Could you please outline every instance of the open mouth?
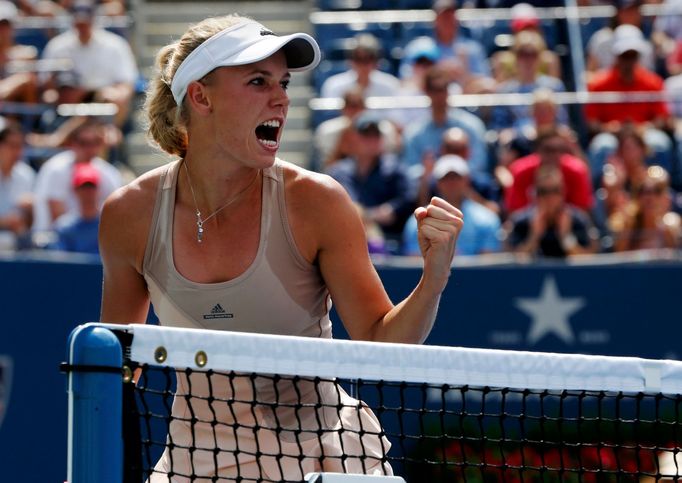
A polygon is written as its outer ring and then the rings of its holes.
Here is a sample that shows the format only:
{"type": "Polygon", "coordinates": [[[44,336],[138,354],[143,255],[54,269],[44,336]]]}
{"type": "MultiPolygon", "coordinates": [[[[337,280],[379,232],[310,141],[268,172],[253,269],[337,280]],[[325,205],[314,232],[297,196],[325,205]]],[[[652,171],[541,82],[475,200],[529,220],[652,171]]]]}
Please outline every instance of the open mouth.
{"type": "Polygon", "coordinates": [[[281,121],[272,119],[264,122],[258,126],[255,131],[256,136],[259,142],[265,146],[271,148],[278,147],[278,136],[281,125],[281,121]]]}

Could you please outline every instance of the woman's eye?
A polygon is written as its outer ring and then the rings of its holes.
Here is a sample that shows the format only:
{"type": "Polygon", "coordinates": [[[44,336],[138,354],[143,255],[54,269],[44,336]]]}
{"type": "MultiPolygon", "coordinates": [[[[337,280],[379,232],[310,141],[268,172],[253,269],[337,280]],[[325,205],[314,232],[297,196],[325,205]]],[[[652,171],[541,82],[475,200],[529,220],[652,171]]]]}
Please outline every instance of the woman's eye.
{"type": "Polygon", "coordinates": [[[250,82],[250,84],[258,86],[261,86],[265,84],[265,79],[261,77],[253,79],[250,82]]]}
{"type": "Polygon", "coordinates": [[[281,87],[285,90],[287,90],[289,86],[290,82],[289,80],[285,80],[280,83],[281,87]]]}

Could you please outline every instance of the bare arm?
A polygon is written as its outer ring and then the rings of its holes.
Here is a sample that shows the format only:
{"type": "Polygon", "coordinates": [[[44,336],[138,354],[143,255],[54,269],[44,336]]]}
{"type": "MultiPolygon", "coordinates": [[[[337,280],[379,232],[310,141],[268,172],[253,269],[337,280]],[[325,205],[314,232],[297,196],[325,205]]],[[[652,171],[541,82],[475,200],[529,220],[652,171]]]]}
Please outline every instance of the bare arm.
{"type": "Polygon", "coordinates": [[[145,323],[149,308],[149,297],[146,284],[141,272],[141,254],[144,250],[142,240],[146,241],[146,235],[143,224],[131,220],[130,213],[134,212],[131,205],[136,204],[129,196],[130,190],[124,188],[111,196],[104,205],[100,223],[99,239],[101,256],[103,264],[103,293],[100,320],[107,323],[145,323]]]}
{"type": "Polygon", "coordinates": [[[418,209],[415,214],[418,220],[420,245],[424,258],[424,271],[416,288],[405,300],[394,306],[388,297],[367,253],[367,246],[362,223],[348,196],[337,183],[329,181],[321,194],[317,188],[317,194],[327,198],[320,203],[320,198],[306,214],[312,218],[310,225],[316,227],[313,235],[317,240],[317,260],[338,312],[349,334],[353,339],[410,343],[419,343],[425,340],[435,320],[440,296],[449,278],[456,237],[462,225],[461,213],[442,200],[434,198],[428,207],[418,209]]]}

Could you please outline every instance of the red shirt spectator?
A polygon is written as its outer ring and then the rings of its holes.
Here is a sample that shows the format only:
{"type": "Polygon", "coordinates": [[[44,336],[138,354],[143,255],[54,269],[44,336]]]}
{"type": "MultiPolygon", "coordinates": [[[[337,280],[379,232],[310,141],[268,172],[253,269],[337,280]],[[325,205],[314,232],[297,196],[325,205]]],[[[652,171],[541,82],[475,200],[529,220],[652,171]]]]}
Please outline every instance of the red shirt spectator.
{"type": "Polygon", "coordinates": [[[541,164],[551,164],[558,165],[563,175],[565,190],[566,202],[586,211],[592,210],[593,202],[593,193],[589,170],[584,161],[566,152],[568,148],[563,137],[555,131],[537,137],[537,152],[518,159],[511,164],[509,169],[513,178],[513,183],[505,192],[505,202],[506,210],[510,213],[526,207],[531,203],[536,171],[541,164]]]}
{"type": "MultiPolygon", "coordinates": [[[[612,121],[643,123],[652,121],[658,118],[669,118],[669,112],[665,102],[661,100],[653,102],[629,103],[588,104],[585,108],[585,114],[588,121],[606,123],[612,121]]],[[[628,82],[623,78],[619,69],[614,67],[596,74],[593,80],[588,84],[588,90],[592,92],[664,92],[664,80],[656,74],[639,65],[634,68],[632,81],[628,82]]]]}
{"type": "MultiPolygon", "coordinates": [[[[592,92],[618,92],[622,93],[641,92],[663,93],[664,89],[663,79],[640,64],[640,59],[646,50],[646,41],[640,29],[633,25],[623,24],[615,29],[613,35],[612,54],[616,57],[612,67],[596,74],[587,89],[592,92]]],[[[590,131],[595,134],[604,131],[617,132],[625,121],[637,124],[652,123],[660,127],[665,126],[669,120],[669,113],[666,103],[662,100],[647,102],[623,102],[592,104],[585,105],[585,113],[590,131]]],[[[624,101],[628,100],[625,94],[624,101]]]]}

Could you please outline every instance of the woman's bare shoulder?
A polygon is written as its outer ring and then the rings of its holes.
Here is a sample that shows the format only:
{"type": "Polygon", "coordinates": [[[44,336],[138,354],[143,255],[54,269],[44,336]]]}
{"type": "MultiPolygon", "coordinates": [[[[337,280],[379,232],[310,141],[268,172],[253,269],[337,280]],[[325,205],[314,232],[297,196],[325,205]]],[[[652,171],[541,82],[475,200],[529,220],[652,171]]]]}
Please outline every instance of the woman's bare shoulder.
{"type": "Polygon", "coordinates": [[[100,249],[104,261],[111,260],[126,260],[140,271],[154,210],[159,183],[168,167],[162,166],[146,173],[117,190],[109,196],[105,202],[102,212],[99,231],[100,249]]]}
{"type": "Polygon", "coordinates": [[[318,209],[323,209],[331,203],[349,202],[348,196],[345,190],[338,182],[328,175],[312,171],[290,163],[282,162],[287,198],[287,203],[304,203],[307,205],[313,204],[318,209]]]}
{"type": "Polygon", "coordinates": [[[141,175],[129,183],[119,188],[110,195],[105,202],[103,216],[115,217],[119,215],[130,217],[134,212],[139,216],[148,212],[150,216],[153,211],[155,201],[158,190],[158,185],[162,176],[167,170],[169,166],[165,165],[149,171],[141,175]]]}

